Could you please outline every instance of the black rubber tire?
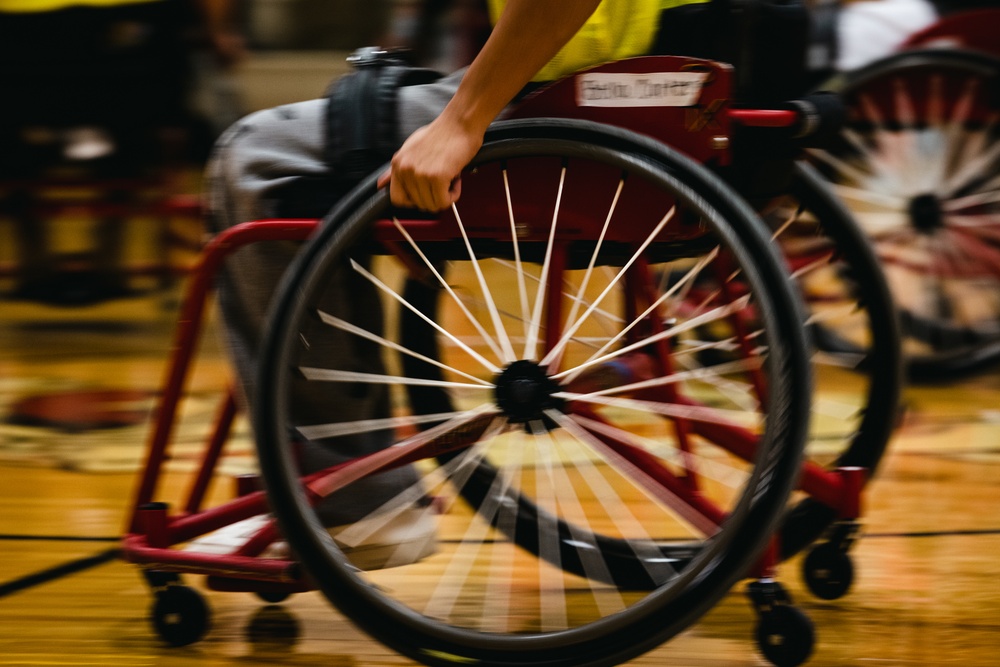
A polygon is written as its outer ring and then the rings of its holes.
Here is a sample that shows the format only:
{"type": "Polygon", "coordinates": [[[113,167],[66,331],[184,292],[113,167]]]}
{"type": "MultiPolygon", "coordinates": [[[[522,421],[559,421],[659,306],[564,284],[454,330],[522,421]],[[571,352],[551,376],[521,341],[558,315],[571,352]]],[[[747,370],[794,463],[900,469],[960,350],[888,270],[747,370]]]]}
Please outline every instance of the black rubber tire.
{"type": "Polygon", "coordinates": [[[899,270],[899,276],[889,281],[900,312],[907,379],[917,383],[946,382],[979,372],[1000,362],[1000,304],[995,297],[998,271],[989,258],[997,252],[991,228],[1000,217],[998,204],[971,204],[970,194],[996,192],[987,176],[995,172],[996,158],[979,166],[977,175],[951,185],[963,167],[991,154],[1000,139],[986,117],[1000,109],[1000,59],[983,53],[935,48],[904,50],[830,81],[823,87],[838,92],[850,111],[841,140],[812,154],[812,161],[830,182],[850,186],[840,189],[887,270],[899,270]],[[915,137],[902,149],[894,138],[894,152],[917,151],[917,146],[936,146],[934,153],[897,155],[894,163],[878,164],[865,151],[876,152],[880,136],[905,137],[909,131],[915,137]],[[918,164],[924,171],[938,168],[924,162],[939,155],[951,158],[933,185],[905,183],[907,170],[918,164]],[[974,141],[962,134],[970,130],[984,134],[977,154],[959,154],[974,141]],[[893,110],[892,94],[905,101],[905,112],[893,110]],[[890,198],[899,200],[898,221],[884,222],[897,206],[890,198]],[[987,248],[975,257],[969,249],[977,243],[987,248]],[[978,302],[971,307],[962,305],[962,298],[978,302]],[[916,270],[924,260],[931,264],[924,271],[916,270]],[[973,225],[960,218],[981,218],[973,225]],[[958,283],[947,272],[958,271],[958,283]],[[861,176],[871,178],[877,185],[871,186],[861,176]]]}
{"type": "MultiPolygon", "coordinates": [[[[469,173],[486,164],[542,156],[589,161],[624,170],[667,190],[675,200],[704,212],[717,237],[735,257],[750,286],[767,351],[765,366],[768,373],[767,420],[745,489],[717,534],[692,548],[676,577],[657,586],[640,603],[593,622],[553,632],[500,634],[457,627],[423,615],[394,600],[384,588],[369,584],[336,545],[313,512],[299,478],[289,420],[289,384],[300,339],[297,324],[313,317],[311,300],[324,289],[328,268],[344,266],[348,251],[360,243],[369,243],[371,224],[388,213],[388,192],[376,189],[376,176],[365,181],[335,208],[286,274],[274,304],[263,346],[254,415],[259,457],[269,499],[285,535],[320,590],[354,622],[376,638],[405,655],[429,665],[452,665],[457,659],[485,665],[616,665],[659,645],[691,624],[720,599],[755,561],[776,528],[798,474],[808,419],[810,377],[801,305],[790,288],[785,269],[757,215],[719,179],[699,165],[659,143],[630,132],[581,121],[535,120],[498,123],[492,128],[469,173]]],[[[521,495],[506,496],[538,531],[539,524],[579,539],[579,529],[556,521],[521,495]]],[[[643,563],[635,555],[615,560],[626,541],[591,534],[586,538],[623,570],[642,571],[643,563]]],[[[482,512],[475,499],[483,484],[470,484],[473,507],[482,512]]],[[[532,553],[532,544],[515,537],[515,543],[532,553]]],[[[611,581],[625,591],[616,574],[611,581]]],[[[670,252],[684,252],[682,243],[670,252]]]]}
{"type": "MultiPolygon", "coordinates": [[[[853,342],[833,328],[815,322],[810,326],[817,349],[832,355],[844,357],[861,384],[860,412],[852,418],[858,422],[844,425],[849,434],[846,446],[826,468],[861,467],[869,480],[874,476],[899,420],[904,377],[904,364],[900,339],[900,325],[894,302],[880,264],[868,240],[842,202],[831,193],[826,183],[813,167],[801,161],[795,167],[789,193],[816,221],[818,230],[835,247],[841,281],[856,300],[854,316],[864,319],[865,344],[853,342]]],[[[787,559],[818,539],[834,520],[837,512],[807,496],[789,508],[780,533],[781,558],[787,559]]],[[[803,297],[804,302],[809,309],[809,298],[803,297]]]]}

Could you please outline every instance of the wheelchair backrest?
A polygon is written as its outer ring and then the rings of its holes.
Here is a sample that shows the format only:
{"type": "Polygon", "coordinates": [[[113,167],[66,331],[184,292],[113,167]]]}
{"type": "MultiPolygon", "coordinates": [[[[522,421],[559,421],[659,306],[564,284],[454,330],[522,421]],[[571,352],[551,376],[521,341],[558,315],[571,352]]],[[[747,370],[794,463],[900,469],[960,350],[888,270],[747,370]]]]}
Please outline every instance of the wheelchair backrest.
{"type": "Polygon", "coordinates": [[[727,64],[703,59],[671,56],[644,56],[606,64],[582,71],[547,85],[525,96],[506,117],[511,118],[577,118],[621,127],[658,139],[699,161],[726,164],[729,159],[730,120],[725,112],[731,100],[733,69],[727,64]]]}
{"type": "Polygon", "coordinates": [[[942,17],[939,21],[910,37],[900,48],[928,47],[973,50],[1000,57],[1000,40],[997,35],[1000,30],[1000,8],[984,8],[975,10],[962,11],[942,17]]]}

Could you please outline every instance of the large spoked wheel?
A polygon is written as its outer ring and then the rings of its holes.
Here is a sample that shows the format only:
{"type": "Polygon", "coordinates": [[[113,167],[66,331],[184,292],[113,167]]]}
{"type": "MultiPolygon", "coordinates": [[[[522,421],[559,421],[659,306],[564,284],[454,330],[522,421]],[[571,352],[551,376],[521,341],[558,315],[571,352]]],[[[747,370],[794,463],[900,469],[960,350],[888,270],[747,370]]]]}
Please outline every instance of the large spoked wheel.
{"type": "Polygon", "coordinates": [[[617,664],[655,647],[691,624],[744,576],[777,526],[799,471],[809,415],[810,378],[801,308],[761,220],[717,178],[683,156],[636,134],[580,121],[515,121],[496,125],[473,164],[463,174],[463,199],[439,217],[407,215],[390,209],[387,194],[370,179],[340,204],[286,275],[265,340],[254,415],[261,466],[271,503],[288,541],[320,589],[344,614],[385,644],[425,664],[542,665],[617,664]],[[699,305],[688,292],[713,286],[699,305]]]}
{"type": "Polygon", "coordinates": [[[900,52],[848,76],[840,88],[850,114],[839,141],[828,148],[811,152],[813,161],[851,211],[875,247],[901,315],[909,377],[917,381],[945,380],[1000,359],[1000,183],[995,175],[1000,169],[1000,133],[996,121],[1000,106],[1000,61],[985,55],[937,50],[900,52]]]}
{"type": "MultiPolygon", "coordinates": [[[[874,475],[897,424],[903,380],[903,367],[899,321],[889,286],[868,238],[816,170],[806,163],[797,163],[788,193],[761,212],[783,252],[807,310],[807,322],[817,352],[812,356],[815,384],[810,435],[806,450],[808,465],[828,470],[846,467],[864,467],[869,479],[874,475]]],[[[801,481],[803,492],[796,496],[782,525],[780,542],[782,557],[788,558],[819,538],[839,514],[821,484],[804,474],[801,481]]]]}

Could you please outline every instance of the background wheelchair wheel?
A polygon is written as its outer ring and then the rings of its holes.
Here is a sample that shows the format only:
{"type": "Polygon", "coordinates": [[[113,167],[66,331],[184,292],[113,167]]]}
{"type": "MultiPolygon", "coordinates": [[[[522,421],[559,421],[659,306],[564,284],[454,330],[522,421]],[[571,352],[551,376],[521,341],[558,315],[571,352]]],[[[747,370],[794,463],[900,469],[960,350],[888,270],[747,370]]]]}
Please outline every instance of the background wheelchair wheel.
{"type": "Polygon", "coordinates": [[[810,381],[801,307],[761,220],[717,178],[686,158],[640,135],[579,121],[517,121],[497,124],[473,164],[463,174],[463,198],[454,209],[434,217],[394,212],[372,178],[343,200],[286,275],[266,333],[254,413],[260,459],[270,501],[288,541],[322,592],[355,623],[394,649],[426,664],[543,665],[618,664],[662,643],[700,617],[754,564],[786,505],[798,471],[808,424],[810,381]],[[369,546],[387,530],[405,544],[375,559],[369,546]],[[698,305],[687,297],[695,285],[712,293],[698,305]],[[430,524],[433,536],[412,527],[430,524]],[[416,522],[400,528],[404,514],[416,522]]]}
{"type": "Polygon", "coordinates": [[[901,315],[909,378],[918,381],[946,380],[1000,359],[1000,181],[995,177],[1000,167],[1000,138],[996,121],[1000,106],[1000,60],[981,54],[934,49],[901,52],[847,76],[839,87],[850,114],[838,141],[826,149],[811,151],[811,160],[829,181],[873,243],[901,315]]]}
{"type": "MultiPolygon", "coordinates": [[[[807,452],[809,462],[829,470],[841,467],[864,467],[869,479],[874,475],[898,421],[903,378],[903,367],[899,323],[892,295],[871,244],[841,201],[835,197],[821,176],[807,163],[797,163],[787,196],[774,201],[762,214],[787,261],[809,315],[807,321],[816,350],[812,357],[816,387],[807,452]]],[[[783,559],[790,557],[819,538],[837,517],[836,508],[802,492],[795,497],[782,524],[780,544],[783,559]]]]}

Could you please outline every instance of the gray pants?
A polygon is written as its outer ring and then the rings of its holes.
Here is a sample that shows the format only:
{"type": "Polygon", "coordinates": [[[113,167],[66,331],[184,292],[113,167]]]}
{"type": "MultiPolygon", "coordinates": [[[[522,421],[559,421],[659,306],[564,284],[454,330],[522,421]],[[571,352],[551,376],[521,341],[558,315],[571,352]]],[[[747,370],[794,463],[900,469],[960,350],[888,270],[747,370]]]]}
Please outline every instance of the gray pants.
{"type": "MultiPolygon", "coordinates": [[[[217,232],[240,223],[274,216],[283,188],[296,179],[329,175],[324,154],[326,100],[310,100],[253,113],[235,124],[220,137],[207,168],[207,204],[211,231],[217,232]]],[[[226,339],[234,361],[245,403],[252,408],[259,346],[274,289],[301,245],[295,242],[261,242],[240,249],[228,259],[219,286],[219,298],[226,339]]],[[[315,423],[380,416],[388,409],[385,395],[359,397],[346,395],[337,383],[324,383],[324,388],[298,388],[292,402],[301,413],[316,412],[315,423]]],[[[380,474],[352,487],[349,507],[332,496],[319,508],[322,520],[331,526],[355,520],[416,480],[411,470],[402,469],[380,474]]],[[[402,88],[399,92],[399,142],[438,116],[455,92],[462,75],[460,71],[431,84],[402,88]]],[[[380,437],[340,438],[333,444],[308,443],[304,449],[304,467],[315,470],[387,445],[384,434],[380,437]]],[[[337,289],[328,291],[330,312],[353,310],[355,319],[366,303],[364,287],[346,282],[337,289]]],[[[351,341],[331,330],[323,346],[336,364],[350,364],[351,370],[364,370],[365,360],[353,359],[351,341]]],[[[297,418],[309,420],[309,414],[297,414],[297,418]]]]}

